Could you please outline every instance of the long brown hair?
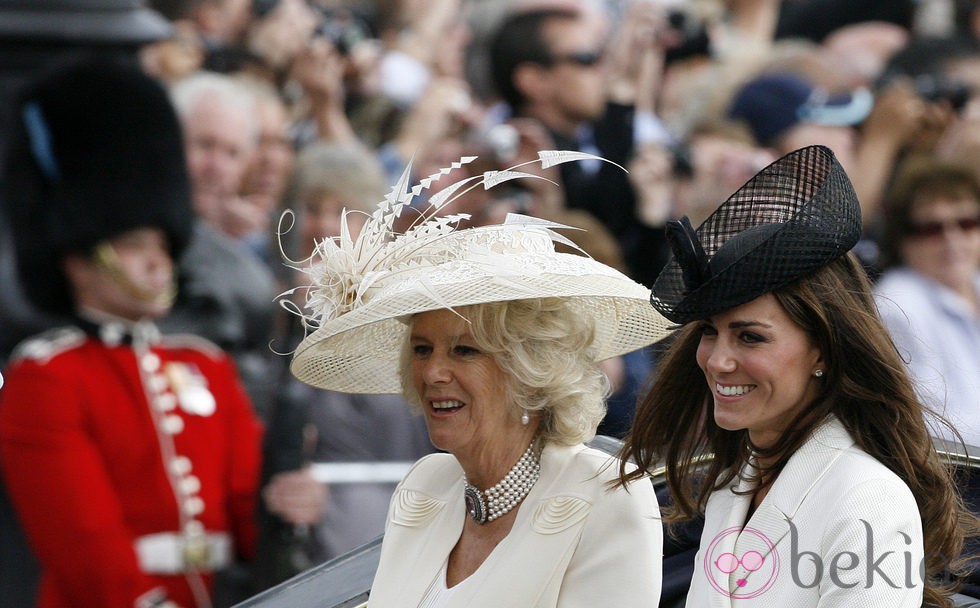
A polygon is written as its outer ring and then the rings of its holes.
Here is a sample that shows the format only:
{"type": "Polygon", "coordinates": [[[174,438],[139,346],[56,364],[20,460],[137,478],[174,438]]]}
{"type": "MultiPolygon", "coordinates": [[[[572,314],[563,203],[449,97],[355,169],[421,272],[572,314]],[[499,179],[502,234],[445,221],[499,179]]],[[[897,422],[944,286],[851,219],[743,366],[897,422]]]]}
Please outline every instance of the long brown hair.
{"type": "Polygon", "coordinates": [[[815,425],[832,415],[838,417],[858,446],[904,480],[915,498],[922,522],[925,557],[925,606],[946,606],[944,598],[956,588],[942,580],[947,571],[956,574],[963,566],[960,556],[965,538],[977,534],[977,518],[966,509],[954,483],[950,466],[936,452],[925,419],[948,426],[946,422],[929,412],[916,395],[905,365],[878,317],[865,271],[850,253],[818,271],[772,293],[792,319],[810,335],[823,354],[826,367],[821,392],[794,420],[775,446],[764,451],[752,447],[746,430],[727,431],[715,425],[712,398],[695,357],[701,335],[698,322],[683,326],[655,369],[655,380],[639,404],[631,435],[624,442],[620,475],[622,483],[643,477],[657,465],[666,465],[666,478],[674,503],[666,512],[668,521],[679,521],[703,512],[711,491],[725,489],[740,473],[753,451],[775,457],[775,463],[759,472],[757,483],[770,485],[799,447],[807,440],[815,425]],[[639,467],[631,472],[626,469],[626,459],[632,459],[639,467]],[[704,465],[697,458],[710,453],[714,456],[704,465]]]}

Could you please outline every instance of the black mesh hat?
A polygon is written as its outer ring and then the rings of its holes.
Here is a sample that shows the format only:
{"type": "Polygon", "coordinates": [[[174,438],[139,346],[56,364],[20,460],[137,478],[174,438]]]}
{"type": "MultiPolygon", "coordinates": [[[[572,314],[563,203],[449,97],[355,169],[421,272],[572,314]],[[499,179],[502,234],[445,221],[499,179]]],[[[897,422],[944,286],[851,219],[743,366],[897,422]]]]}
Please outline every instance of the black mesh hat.
{"type": "Polygon", "coordinates": [[[831,150],[823,146],[810,146],[791,152],[762,170],[731,196],[695,231],[686,217],[668,223],[666,230],[672,254],[651,290],[651,303],[663,316],[676,323],[683,323],[706,318],[748,302],[815,271],[845,254],[857,243],[862,231],[860,207],[852,184],[831,150]]]}

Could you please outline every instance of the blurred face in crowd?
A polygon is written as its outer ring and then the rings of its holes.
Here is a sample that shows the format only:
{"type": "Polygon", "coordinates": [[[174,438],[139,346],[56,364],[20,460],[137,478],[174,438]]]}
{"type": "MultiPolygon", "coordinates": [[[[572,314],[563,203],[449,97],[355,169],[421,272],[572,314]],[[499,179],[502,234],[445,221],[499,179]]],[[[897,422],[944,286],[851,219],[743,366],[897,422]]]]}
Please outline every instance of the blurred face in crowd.
{"type": "Polygon", "coordinates": [[[275,70],[282,70],[287,68],[308,43],[318,24],[318,15],[304,0],[279,0],[274,8],[260,19],[254,21],[248,33],[247,45],[250,51],[262,59],[267,66],[275,70]]]}
{"type": "Polygon", "coordinates": [[[971,290],[980,266],[980,201],[964,193],[960,196],[945,196],[930,200],[920,199],[913,202],[910,216],[911,226],[901,245],[901,256],[907,266],[954,290],[971,290]]]}
{"type": "Polygon", "coordinates": [[[123,233],[98,245],[93,255],[72,254],[65,260],[65,271],[79,306],[133,321],[157,318],[168,312],[174,295],[174,267],[167,238],[161,229],[153,228],[142,228],[123,233]]]}
{"type": "Polygon", "coordinates": [[[208,39],[221,44],[235,44],[240,40],[248,24],[251,14],[251,0],[207,0],[197,3],[194,12],[194,21],[196,26],[208,39]]]}
{"type": "MultiPolygon", "coordinates": [[[[345,202],[336,193],[324,192],[322,193],[312,193],[305,196],[301,206],[300,231],[300,241],[307,249],[301,252],[304,257],[311,254],[314,243],[328,237],[334,237],[339,235],[341,231],[341,215],[346,206],[345,202]]],[[[348,216],[349,228],[352,232],[352,238],[355,238],[363,222],[363,215],[353,213],[348,216]]]]}
{"type": "Polygon", "coordinates": [[[692,137],[690,141],[690,158],[693,174],[686,187],[681,213],[690,217],[694,225],[698,225],[705,219],[725,200],[760,170],[776,159],[768,149],[759,147],[745,141],[718,134],[703,134],[692,137]]]}
{"type": "Polygon", "coordinates": [[[224,199],[237,196],[255,144],[255,137],[251,121],[243,109],[222,103],[213,97],[204,96],[200,99],[184,119],[185,142],[189,172],[192,182],[195,210],[203,217],[216,225],[221,223],[220,215],[224,199]]]}
{"type": "Polygon", "coordinates": [[[242,193],[271,212],[279,202],[285,189],[294,163],[295,153],[289,134],[289,123],[285,108],[281,102],[274,98],[263,97],[256,100],[256,118],[259,124],[259,140],[252,154],[245,174],[242,193]]]}
{"type": "Polygon", "coordinates": [[[533,94],[536,117],[542,120],[552,129],[570,134],[580,123],[598,119],[604,113],[607,94],[606,87],[606,72],[603,54],[605,50],[607,29],[603,20],[598,16],[591,18],[583,17],[576,19],[552,19],[544,24],[543,33],[547,46],[550,50],[550,64],[540,67],[532,78],[536,78],[538,83],[533,94]]]}

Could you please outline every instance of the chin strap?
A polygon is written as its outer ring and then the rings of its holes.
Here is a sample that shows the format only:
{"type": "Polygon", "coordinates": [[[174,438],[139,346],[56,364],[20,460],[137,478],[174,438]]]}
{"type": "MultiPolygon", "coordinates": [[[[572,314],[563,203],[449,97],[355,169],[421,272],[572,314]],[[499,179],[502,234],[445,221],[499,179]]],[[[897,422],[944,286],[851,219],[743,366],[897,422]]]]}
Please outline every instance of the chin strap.
{"type": "Polygon", "coordinates": [[[102,241],[94,247],[93,260],[98,267],[107,273],[114,282],[130,295],[142,301],[151,302],[157,305],[168,306],[172,305],[177,295],[176,279],[172,281],[170,287],[162,292],[142,288],[130,279],[123,270],[113,247],[108,241],[102,241]]]}

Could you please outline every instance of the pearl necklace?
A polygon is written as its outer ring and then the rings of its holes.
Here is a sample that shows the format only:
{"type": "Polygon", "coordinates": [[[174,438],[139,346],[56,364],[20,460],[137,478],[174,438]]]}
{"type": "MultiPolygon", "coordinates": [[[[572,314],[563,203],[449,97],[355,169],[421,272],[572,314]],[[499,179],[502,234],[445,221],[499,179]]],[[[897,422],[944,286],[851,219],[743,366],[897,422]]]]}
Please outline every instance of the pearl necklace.
{"type": "Polygon", "coordinates": [[[531,444],[511,470],[495,485],[483,491],[470,484],[464,477],[464,497],[467,513],[479,524],[484,524],[505,515],[523,500],[540,477],[540,450],[536,445],[536,441],[532,440],[531,444]]]}

